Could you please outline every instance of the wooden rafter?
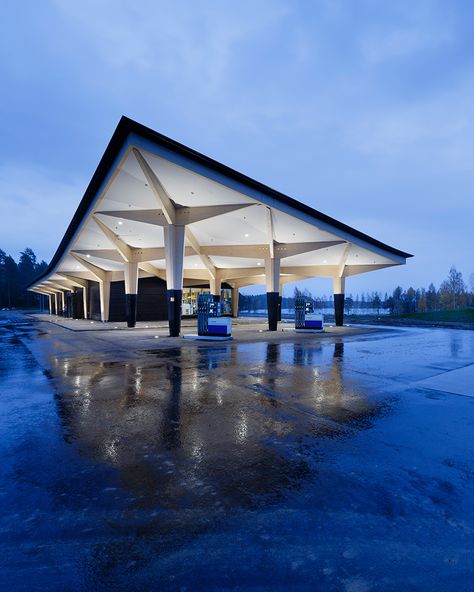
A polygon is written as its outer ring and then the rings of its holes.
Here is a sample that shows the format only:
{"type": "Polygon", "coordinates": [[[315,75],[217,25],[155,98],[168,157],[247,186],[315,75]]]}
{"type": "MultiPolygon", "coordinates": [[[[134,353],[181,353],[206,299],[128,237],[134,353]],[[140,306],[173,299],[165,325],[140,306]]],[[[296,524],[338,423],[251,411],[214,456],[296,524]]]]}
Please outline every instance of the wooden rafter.
{"type": "MultiPolygon", "coordinates": [[[[175,223],[178,225],[187,225],[218,216],[234,211],[254,205],[253,203],[245,204],[230,204],[192,207],[176,205],[173,201],[172,204],[175,209],[175,223]]],[[[98,211],[96,214],[132,221],[144,223],[164,227],[169,223],[164,210],[160,209],[147,209],[143,210],[128,210],[98,211]]]]}
{"type": "Polygon", "coordinates": [[[95,222],[108,240],[113,244],[125,262],[129,262],[132,261],[132,248],[105,224],[94,214],[93,218],[95,222]]]}
{"type": "Polygon", "coordinates": [[[344,275],[344,271],[348,257],[349,256],[352,245],[351,243],[347,243],[343,253],[339,267],[338,273],[338,277],[343,277],[344,275]]]}
{"type": "Polygon", "coordinates": [[[176,208],[174,203],[159,179],[140,151],[136,148],[133,148],[132,150],[141,169],[144,175],[162,210],[168,224],[176,224],[176,208]]]}
{"type": "Polygon", "coordinates": [[[77,262],[84,266],[94,277],[98,281],[102,282],[108,280],[108,272],[102,268],[88,261],[84,258],[80,256],[73,252],[70,254],[75,258],[77,262]]]}

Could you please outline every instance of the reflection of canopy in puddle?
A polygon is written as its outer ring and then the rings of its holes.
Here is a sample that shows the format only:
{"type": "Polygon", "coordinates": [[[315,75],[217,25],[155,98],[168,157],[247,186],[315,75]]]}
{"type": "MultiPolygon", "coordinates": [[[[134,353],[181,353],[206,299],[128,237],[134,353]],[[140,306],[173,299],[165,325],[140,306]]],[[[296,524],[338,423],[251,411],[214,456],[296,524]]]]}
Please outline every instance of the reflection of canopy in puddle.
{"type": "Polygon", "coordinates": [[[299,484],[311,472],[306,459],[283,444],[307,436],[342,436],[358,421],[372,417],[379,410],[379,405],[358,394],[343,376],[342,367],[343,344],[334,344],[336,348],[269,343],[243,347],[176,349],[150,353],[144,359],[127,362],[99,362],[86,358],[58,361],[54,372],[60,375],[59,410],[68,439],[77,443],[81,451],[95,460],[111,464],[119,469],[122,485],[140,500],[140,505],[157,505],[169,508],[185,506],[200,507],[212,506],[218,498],[223,505],[232,506],[253,503],[261,495],[281,495],[285,488],[299,484]]]}

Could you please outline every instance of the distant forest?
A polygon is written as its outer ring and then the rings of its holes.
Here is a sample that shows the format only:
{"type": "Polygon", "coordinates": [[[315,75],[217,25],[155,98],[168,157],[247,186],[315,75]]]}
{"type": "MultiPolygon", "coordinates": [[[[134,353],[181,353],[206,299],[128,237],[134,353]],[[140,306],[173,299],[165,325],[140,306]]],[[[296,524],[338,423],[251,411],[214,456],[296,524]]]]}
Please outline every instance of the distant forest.
{"type": "MultiPolygon", "coordinates": [[[[345,311],[348,315],[355,311],[361,312],[365,310],[377,313],[382,310],[388,310],[392,314],[398,314],[442,310],[453,310],[474,307],[474,272],[470,277],[470,287],[466,285],[461,272],[452,266],[447,277],[437,289],[432,282],[427,289],[410,287],[406,290],[399,286],[390,294],[377,292],[357,294],[348,294],[345,299],[345,311]]],[[[26,248],[20,255],[18,262],[0,248],[0,308],[34,308],[39,306],[39,295],[26,291],[26,286],[48,267],[45,261],[38,262],[35,254],[31,248],[26,248]]],[[[313,300],[316,309],[332,308],[333,304],[332,296],[314,296],[307,290],[302,291],[295,287],[293,296],[282,298],[282,308],[293,310],[295,297],[303,295],[313,300]]],[[[239,294],[239,311],[250,313],[267,309],[266,293],[254,295],[239,294]]]]}
{"type": "Polygon", "coordinates": [[[26,248],[20,255],[18,262],[8,255],[0,248],[0,308],[33,308],[38,307],[39,301],[39,295],[26,291],[26,286],[31,282],[43,271],[48,267],[45,261],[38,262],[35,254],[32,249],[26,248]]]}
{"type": "MultiPolygon", "coordinates": [[[[410,287],[406,290],[399,286],[390,294],[377,292],[357,294],[348,294],[345,299],[345,313],[350,314],[355,311],[361,314],[365,311],[378,313],[382,310],[387,310],[392,314],[400,314],[444,310],[456,310],[474,306],[474,272],[470,277],[470,287],[468,287],[462,277],[462,273],[457,271],[456,266],[451,266],[447,279],[443,281],[438,290],[432,282],[427,289],[410,287]]],[[[305,296],[313,301],[315,309],[325,309],[333,307],[333,296],[314,296],[307,290],[302,291],[295,286],[293,297],[282,297],[282,309],[293,310],[295,297],[305,296]]],[[[239,310],[243,312],[254,312],[266,309],[266,294],[249,295],[239,294],[239,310]]]]}

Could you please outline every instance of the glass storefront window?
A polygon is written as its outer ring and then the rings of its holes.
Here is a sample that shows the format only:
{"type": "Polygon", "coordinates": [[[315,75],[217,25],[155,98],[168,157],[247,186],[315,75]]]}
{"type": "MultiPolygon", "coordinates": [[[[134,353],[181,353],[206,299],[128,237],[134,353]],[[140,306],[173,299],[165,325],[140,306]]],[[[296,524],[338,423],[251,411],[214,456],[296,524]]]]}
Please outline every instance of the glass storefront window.
{"type": "Polygon", "coordinates": [[[198,294],[210,294],[210,288],[183,288],[182,299],[182,316],[188,316],[197,315],[197,300],[198,294]]]}
{"type": "MultiPolygon", "coordinates": [[[[199,294],[210,294],[210,288],[183,288],[182,297],[182,316],[192,316],[197,315],[197,299],[199,294]]],[[[232,315],[232,289],[221,289],[221,314],[226,315],[232,315]]]]}

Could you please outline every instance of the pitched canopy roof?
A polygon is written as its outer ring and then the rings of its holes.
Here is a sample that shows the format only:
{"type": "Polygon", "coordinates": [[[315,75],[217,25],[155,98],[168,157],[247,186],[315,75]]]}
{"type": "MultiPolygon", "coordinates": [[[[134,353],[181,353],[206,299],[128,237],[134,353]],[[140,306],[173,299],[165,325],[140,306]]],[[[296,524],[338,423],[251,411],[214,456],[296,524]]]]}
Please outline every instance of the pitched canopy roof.
{"type": "Polygon", "coordinates": [[[242,285],[264,282],[264,261],[270,257],[281,258],[280,274],[287,280],[316,276],[343,277],[395,265],[404,264],[411,255],[390,246],[248,177],[126,117],[122,117],[93,176],[66,232],[46,271],[29,286],[33,289],[40,289],[59,281],[62,287],[65,277],[83,279],[97,279],[100,270],[110,273],[111,279],[123,279],[123,261],[131,260],[139,262],[141,276],[153,275],[164,276],[165,262],[163,227],[170,223],[186,226],[186,243],[184,265],[184,279],[188,282],[207,279],[217,270],[221,279],[242,285]]]}

